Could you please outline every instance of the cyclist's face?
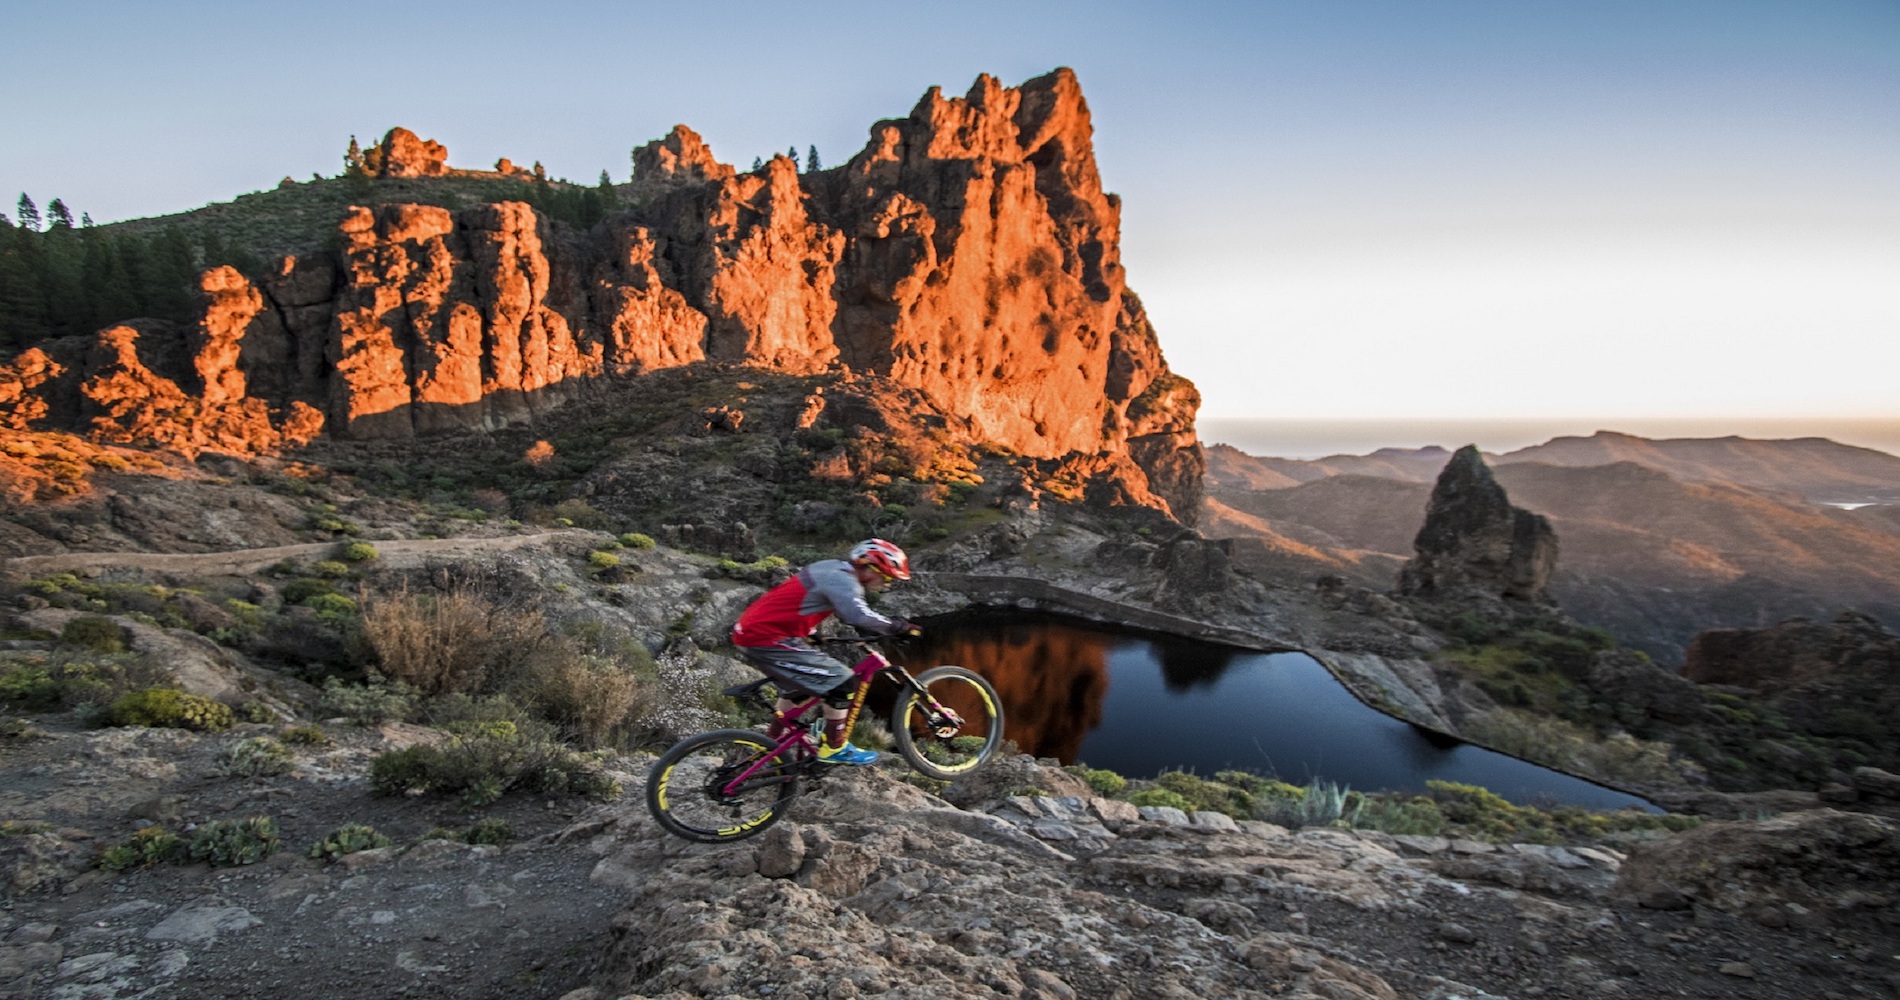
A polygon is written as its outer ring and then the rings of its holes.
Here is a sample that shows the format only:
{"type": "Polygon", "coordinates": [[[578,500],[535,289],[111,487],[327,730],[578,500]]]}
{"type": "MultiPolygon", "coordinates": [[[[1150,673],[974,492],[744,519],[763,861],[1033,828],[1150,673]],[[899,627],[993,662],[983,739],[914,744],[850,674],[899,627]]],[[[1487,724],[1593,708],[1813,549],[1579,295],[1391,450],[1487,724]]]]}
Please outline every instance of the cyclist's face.
{"type": "Polygon", "coordinates": [[[872,565],[856,566],[856,572],[858,579],[867,592],[878,592],[888,587],[892,581],[872,565]]]}

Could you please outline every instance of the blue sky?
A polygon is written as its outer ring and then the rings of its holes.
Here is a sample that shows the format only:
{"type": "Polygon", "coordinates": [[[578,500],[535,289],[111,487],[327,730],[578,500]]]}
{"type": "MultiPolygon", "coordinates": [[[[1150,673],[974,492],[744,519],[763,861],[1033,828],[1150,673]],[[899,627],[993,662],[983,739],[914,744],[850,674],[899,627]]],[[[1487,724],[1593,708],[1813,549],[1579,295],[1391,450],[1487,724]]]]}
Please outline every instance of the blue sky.
{"type": "Polygon", "coordinates": [[[1014,84],[1063,64],[1076,69],[1093,111],[1104,182],[1125,197],[1124,259],[1175,367],[1201,385],[1209,417],[1456,418],[1900,418],[1900,4],[1890,0],[1595,2],[917,3],[730,2],[717,8],[638,3],[175,3],[17,0],[1,9],[0,191],[8,210],[20,191],[110,220],[178,211],[337,168],[349,135],[369,140],[398,123],[447,144],[453,165],[486,166],[502,155],[578,180],[627,173],[628,150],[684,121],[730,163],[814,143],[829,164],[849,157],[878,118],[903,116],[931,84],[960,95],[980,71],[1014,84]]]}

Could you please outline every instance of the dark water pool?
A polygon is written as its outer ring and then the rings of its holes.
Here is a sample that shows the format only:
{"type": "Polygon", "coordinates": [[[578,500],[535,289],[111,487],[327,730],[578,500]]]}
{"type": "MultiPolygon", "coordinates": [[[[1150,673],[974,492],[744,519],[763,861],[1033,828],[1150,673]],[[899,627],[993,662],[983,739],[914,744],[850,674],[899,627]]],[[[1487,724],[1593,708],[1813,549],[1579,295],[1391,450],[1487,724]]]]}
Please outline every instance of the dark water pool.
{"type": "Polygon", "coordinates": [[[1177,768],[1207,775],[1230,768],[1272,775],[1299,785],[1317,777],[1363,791],[1424,790],[1427,779],[1480,785],[1519,804],[1569,804],[1601,809],[1650,806],[1639,798],[1498,753],[1433,734],[1360,704],[1318,661],[1301,653],[1259,653],[1151,634],[1117,631],[1076,620],[1031,613],[965,612],[928,621],[925,643],[904,658],[912,664],[958,663],[989,678],[1005,702],[1008,735],[1026,752],[1142,777],[1177,768]]]}

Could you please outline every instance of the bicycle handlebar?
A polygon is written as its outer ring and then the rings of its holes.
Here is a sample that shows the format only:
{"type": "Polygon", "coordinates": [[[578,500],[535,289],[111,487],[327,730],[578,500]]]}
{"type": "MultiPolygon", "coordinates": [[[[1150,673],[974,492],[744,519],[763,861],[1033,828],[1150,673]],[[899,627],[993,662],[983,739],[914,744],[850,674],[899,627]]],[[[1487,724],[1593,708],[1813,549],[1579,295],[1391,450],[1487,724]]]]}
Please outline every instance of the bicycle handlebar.
{"type": "Polygon", "coordinates": [[[830,644],[841,645],[865,643],[876,643],[913,638],[922,633],[914,627],[909,631],[885,634],[857,631],[848,635],[836,636],[813,637],[811,641],[820,644],[830,644]]]}

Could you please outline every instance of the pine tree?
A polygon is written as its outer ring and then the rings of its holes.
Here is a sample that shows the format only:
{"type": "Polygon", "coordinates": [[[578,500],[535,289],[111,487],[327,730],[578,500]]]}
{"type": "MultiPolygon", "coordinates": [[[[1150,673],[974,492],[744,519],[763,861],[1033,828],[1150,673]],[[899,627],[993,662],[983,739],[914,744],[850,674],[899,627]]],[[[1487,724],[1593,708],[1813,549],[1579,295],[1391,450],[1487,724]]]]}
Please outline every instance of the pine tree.
{"type": "Polygon", "coordinates": [[[533,165],[532,172],[536,183],[540,184],[544,184],[548,183],[548,177],[545,169],[542,163],[537,160],[533,165]]]}
{"type": "Polygon", "coordinates": [[[81,218],[81,226],[87,228],[92,228],[95,224],[89,212],[82,211],[81,218]]]}
{"type": "Polygon", "coordinates": [[[35,202],[23,191],[17,204],[17,212],[20,228],[38,233],[41,226],[41,216],[35,202]]]}
{"type": "Polygon", "coordinates": [[[48,207],[48,217],[51,228],[72,229],[75,224],[70,211],[61,198],[55,198],[48,207]]]}
{"type": "Polygon", "coordinates": [[[366,167],[362,151],[356,136],[352,134],[344,157],[344,176],[363,176],[366,172],[366,167]]]}
{"type": "Polygon", "coordinates": [[[811,173],[817,172],[822,169],[819,154],[814,144],[809,146],[806,162],[806,172],[811,173]]]}
{"type": "Polygon", "coordinates": [[[603,214],[617,206],[618,196],[607,169],[602,169],[596,191],[600,201],[600,209],[603,214]]]}
{"type": "Polygon", "coordinates": [[[763,163],[762,157],[755,156],[755,158],[751,166],[751,170],[754,172],[761,170],[764,164],[763,163]]]}
{"type": "Polygon", "coordinates": [[[790,160],[795,171],[798,167],[799,157],[795,145],[789,147],[786,155],[790,160]]]}

